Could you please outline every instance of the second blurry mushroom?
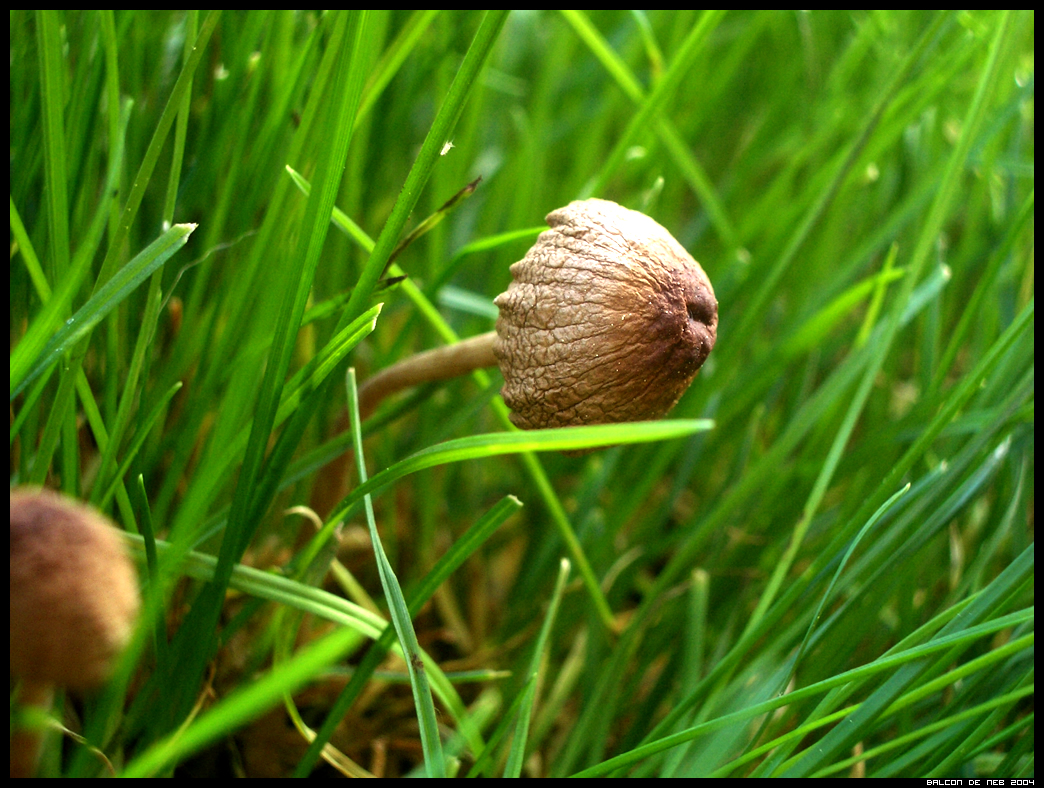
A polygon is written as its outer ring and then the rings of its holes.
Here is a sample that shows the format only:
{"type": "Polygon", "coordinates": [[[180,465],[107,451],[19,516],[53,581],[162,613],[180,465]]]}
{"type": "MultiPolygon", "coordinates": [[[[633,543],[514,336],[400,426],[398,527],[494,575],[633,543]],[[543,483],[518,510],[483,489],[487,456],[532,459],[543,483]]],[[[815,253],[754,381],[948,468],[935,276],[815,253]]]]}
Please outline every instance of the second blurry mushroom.
{"type": "MultiPolygon", "coordinates": [[[[136,573],[116,529],[98,511],[49,490],[22,488],[10,492],[10,663],[12,676],[19,678],[18,703],[47,708],[55,686],[82,691],[104,684],[131,635],[140,604],[136,573]]],[[[30,776],[34,770],[40,741],[38,731],[20,731],[11,738],[11,776],[30,776]]]]}

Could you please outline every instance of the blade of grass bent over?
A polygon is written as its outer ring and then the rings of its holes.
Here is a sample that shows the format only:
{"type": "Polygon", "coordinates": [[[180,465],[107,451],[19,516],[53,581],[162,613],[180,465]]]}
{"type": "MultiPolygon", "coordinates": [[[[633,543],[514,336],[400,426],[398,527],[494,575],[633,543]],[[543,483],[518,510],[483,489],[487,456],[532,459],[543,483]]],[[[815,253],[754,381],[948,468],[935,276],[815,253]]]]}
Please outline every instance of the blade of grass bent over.
{"type": "MultiPolygon", "coordinates": [[[[421,739],[428,775],[432,777],[446,777],[445,766],[440,735],[430,687],[421,656],[421,652],[402,590],[384,551],[376,525],[370,495],[364,497],[366,517],[381,581],[399,640],[405,656],[418,715],[421,739]]],[[[348,370],[348,387],[349,409],[360,481],[364,486],[367,479],[363,449],[354,367],[348,370]]]]}

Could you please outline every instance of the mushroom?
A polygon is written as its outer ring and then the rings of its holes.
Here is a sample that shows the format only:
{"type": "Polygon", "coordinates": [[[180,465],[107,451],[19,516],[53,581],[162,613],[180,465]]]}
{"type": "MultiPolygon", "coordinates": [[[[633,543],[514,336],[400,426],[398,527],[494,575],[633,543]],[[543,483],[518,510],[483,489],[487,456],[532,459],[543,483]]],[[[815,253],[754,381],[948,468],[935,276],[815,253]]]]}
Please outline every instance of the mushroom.
{"type": "Polygon", "coordinates": [[[666,229],[649,217],[604,199],[576,201],[547,215],[548,230],[542,233],[523,259],[511,266],[512,282],[494,301],[501,311],[494,331],[453,345],[417,354],[376,374],[359,387],[360,411],[365,419],[385,397],[408,386],[453,377],[481,367],[499,365],[505,381],[501,391],[515,425],[525,429],[657,419],[667,413],[680,398],[716,343],[717,303],[709,280],[701,267],[666,229]]]}
{"type": "MultiPolygon", "coordinates": [[[[49,490],[23,487],[10,492],[10,672],[21,681],[16,695],[20,705],[49,708],[55,685],[82,692],[105,683],[115,665],[116,659],[129,640],[140,605],[136,573],[116,528],[98,511],[49,490]]],[[[40,730],[26,728],[13,733],[11,743],[11,777],[33,775],[40,747],[40,730]]]]}

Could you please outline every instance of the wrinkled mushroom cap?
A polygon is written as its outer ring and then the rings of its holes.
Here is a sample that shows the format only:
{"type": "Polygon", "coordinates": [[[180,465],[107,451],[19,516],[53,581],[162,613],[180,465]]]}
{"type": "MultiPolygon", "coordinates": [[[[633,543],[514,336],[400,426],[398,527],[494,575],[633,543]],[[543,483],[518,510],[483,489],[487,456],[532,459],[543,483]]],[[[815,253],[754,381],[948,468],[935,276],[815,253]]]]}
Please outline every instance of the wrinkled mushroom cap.
{"type": "Polygon", "coordinates": [[[680,398],[714,346],[717,324],[717,303],[709,280],[700,266],[664,227],[645,215],[602,199],[576,201],[547,215],[548,227],[522,260],[511,266],[512,284],[495,301],[500,310],[494,352],[505,380],[502,395],[512,411],[512,422],[525,429],[657,419],[667,413],[680,398]]]}
{"type": "Polygon", "coordinates": [[[129,640],[140,604],[136,573],[116,530],[98,511],[46,489],[15,489],[10,492],[11,533],[10,602],[11,673],[31,682],[56,684],[72,689],[86,689],[104,683],[114,665],[115,659],[129,640]]]}

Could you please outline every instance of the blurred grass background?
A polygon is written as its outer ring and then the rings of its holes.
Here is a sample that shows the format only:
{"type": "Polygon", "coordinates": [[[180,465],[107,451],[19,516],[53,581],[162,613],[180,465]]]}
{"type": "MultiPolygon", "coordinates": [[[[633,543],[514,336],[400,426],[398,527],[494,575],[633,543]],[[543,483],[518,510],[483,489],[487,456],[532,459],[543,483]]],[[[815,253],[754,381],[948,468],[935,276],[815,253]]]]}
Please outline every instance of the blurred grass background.
{"type": "Polygon", "coordinates": [[[54,737],[41,767],[46,775],[143,774],[431,774],[1012,777],[1033,775],[1034,23],[1033,12],[301,12],[11,12],[11,484],[44,483],[102,506],[145,547],[151,612],[122,672],[102,696],[65,704],[63,720],[91,745],[54,737]],[[542,435],[521,455],[506,442],[498,373],[427,388],[385,407],[363,427],[369,473],[397,467],[372,503],[392,582],[378,570],[366,517],[355,504],[336,538],[308,543],[317,528],[294,507],[311,506],[324,518],[359,481],[328,463],[346,447],[344,367],[365,376],[415,351],[492,329],[496,296],[552,209],[591,195],[646,212],[670,230],[710,274],[721,307],[717,348],[673,413],[685,435],[566,458],[542,435]],[[408,604],[428,669],[371,646],[390,614],[408,604]],[[493,437],[428,467],[395,465],[436,443],[485,433],[493,437]],[[385,266],[402,237],[433,213],[443,219],[385,266]],[[439,207],[478,177],[476,191],[442,214],[439,207]],[[121,274],[126,283],[109,300],[90,298],[121,274]]]}

